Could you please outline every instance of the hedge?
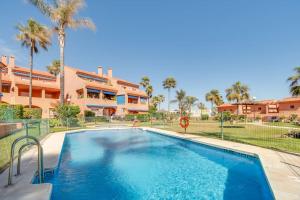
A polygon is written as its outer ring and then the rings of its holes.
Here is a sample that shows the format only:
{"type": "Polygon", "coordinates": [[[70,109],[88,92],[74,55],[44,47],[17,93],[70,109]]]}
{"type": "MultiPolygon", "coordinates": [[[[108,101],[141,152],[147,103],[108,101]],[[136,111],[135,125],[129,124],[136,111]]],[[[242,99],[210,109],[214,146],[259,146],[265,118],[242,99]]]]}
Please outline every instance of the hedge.
{"type": "Polygon", "coordinates": [[[41,119],[42,117],[42,109],[40,108],[24,108],[23,117],[26,119],[41,119]]]}
{"type": "Polygon", "coordinates": [[[5,120],[18,119],[22,119],[23,117],[24,109],[22,105],[14,105],[4,104],[0,104],[0,120],[5,120]]]}

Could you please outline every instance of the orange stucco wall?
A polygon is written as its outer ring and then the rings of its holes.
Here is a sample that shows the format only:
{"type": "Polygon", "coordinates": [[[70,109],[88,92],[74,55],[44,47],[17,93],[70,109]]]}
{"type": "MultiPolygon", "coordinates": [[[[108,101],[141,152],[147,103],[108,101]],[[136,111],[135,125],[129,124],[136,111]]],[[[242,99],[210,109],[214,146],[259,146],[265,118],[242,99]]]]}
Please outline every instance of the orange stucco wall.
{"type": "MultiPolygon", "coordinates": [[[[98,67],[98,73],[85,72],[81,70],[66,66],[65,69],[65,96],[69,99],[71,103],[79,106],[82,112],[85,110],[90,110],[95,111],[97,115],[101,115],[105,114],[109,115],[113,114],[118,115],[124,115],[130,112],[144,112],[148,110],[148,104],[140,102],[140,98],[146,96],[145,92],[139,89],[138,85],[113,77],[113,72],[112,68],[109,68],[107,74],[103,74],[102,67],[98,67]],[[125,101],[123,105],[118,105],[116,99],[109,100],[104,98],[103,90],[116,92],[116,95],[125,95],[125,101]],[[107,83],[100,83],[96,81],[88,80],[78,76],[78,72],[86,73],[86,74],[94,76],[97,78],[103,78],[107,79],[107,83]],[[87,94],[87,88],[97,89],[100,88],[101,92],[98,98],[89,98],[87,94]],[[137,104],[128,103],[128,94],[131,93],[138,97],[137,104]],[[79,90],[83,92],[82,96],[79,97],[77,92],[79,90]],[[124,84],[122,83],[128,83],[128,85],[124,84]]],[[[1,101],[10,104],[21,104],[28,107],[29,99],[29,78],[23,74],[25,73],[29,73],[28,69],[15,66],[14,57],[9,57],[9,59],[2,57],[1,60],[7,66],[6,71],[2,73],[2,94],[1,101]]],[[[59,103],[60,85],[59,78],[55,77],[48,73],[34,70],[34,74],[39,76],[39,78],[33,78],[32,102],[34,107],[38,107],[42,109],[42,117],[45,118],[52,117],[52,109],[59,103]]]]}
{"type": "MultiPolygon", "coordinates": [[[[275,119],[279,117],[283,117],[287,118],[293,114],[297,114],[300,118],[300,98],[294,97],[296,98],[289,98],[281,100],[269,102],[270,103],[259,103],[259,101],[257,105],[248,105],[247,108],[247,112],[245,106],[246,105],[238,105],[240,113],[241,114],[247,115],[248,118],[252,118],[259,117],[266,121],[271,119],[275,119]]],[[[237,107],[238,106],[230,104],[225,104],[218,107],[218,112],[229,111],[234,114],[236,114],[237,107]],[[234,110],[233,107],[234,106],[236,107],[234,110]]]]}

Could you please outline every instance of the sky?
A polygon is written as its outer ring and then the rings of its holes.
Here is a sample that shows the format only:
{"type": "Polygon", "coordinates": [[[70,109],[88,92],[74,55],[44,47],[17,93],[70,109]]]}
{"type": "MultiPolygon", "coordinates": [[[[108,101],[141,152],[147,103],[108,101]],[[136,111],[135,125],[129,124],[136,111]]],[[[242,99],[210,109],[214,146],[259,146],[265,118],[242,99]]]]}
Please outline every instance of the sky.
{"type": "MultiPolygon", "coordinates": [[[[93,20],[97,28],[94,32],[88,29],[68,30],[66,38],[65,59],[66,65],[90,71],[96,71],[98,66],[103,66],[105,71],[112,66],[114,76],[138,83],[143,76],[149,76],[154,89],[154,95],[161,94],[167,96],[167,91],[162,88],[162,81],[167,77],[174,77],[178,84],[176,89],[171,92],[174,99],[175,90],[184,89],[188,95],[196,96],[201,102],[205,102],[205,94],[212,89],[218,89],[225,98],[225,89],[231,86],[234,82],[239,81],[249,86],[251,95],[259,99],[277,99],[289,96],[287,78],[293,74],[293,68],[300,65],[300,0],[185,0],[86,0],[86,7],[79,12],[79,17],[87,17],[93,20]]],[[[41,23],[51,27],[51,22],[34,7],[25,0],[10,0],[1,3],[0,24],[0,55],[14,55],[18,66],[28,67],[29,50],[23,48],[15,38],[17,33],[16,26],[19,23],[25,24],[27,19],[33,18],[41,23]]],[[[47,52],[42,50],[34,58],[34,68],[42,70],[55,59],[59,58],[59,49],[57,43],[57,36],[53,34],[52,45],[47,52]]],[[[166,109],[166,103],[162,106],[166,109]]]]}

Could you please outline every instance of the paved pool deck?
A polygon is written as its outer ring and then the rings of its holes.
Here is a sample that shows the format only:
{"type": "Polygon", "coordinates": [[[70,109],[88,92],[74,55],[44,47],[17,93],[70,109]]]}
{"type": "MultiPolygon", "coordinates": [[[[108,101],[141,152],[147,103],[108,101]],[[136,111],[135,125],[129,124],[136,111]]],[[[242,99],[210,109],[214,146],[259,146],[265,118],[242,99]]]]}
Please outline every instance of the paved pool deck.
{"type": "MultiPolygon", "coordinates": [[[[300,200],[300,157],[295,155],[275,151],[254,146],[227,141],[226,141],[187,134],[180,134],[175,132],[152,128],[144,127],[143,129],[161,133],[167,135],[173,136],[190,140],[197,142],[229,149],[240,152],[257,155],[260,159],[276,199],[281,200],[300,200]]],[[[21,175],[13,177],[13,185],[7,186],[8,169],[0,175],[0,200],[49,200],[52,189],[52,185],[48,183],[32,185],[31,181],[35,172],[37,152],[36,148],[32,148],[24,154],[22,158],[21,175]]],[[[67,132],[51,133],[45,138],[41,142],[44,149],[44,164],[45,168],[53,169],[57,166],[65,135],[67,132]]],[[[105,128],[98,128],[96,129],[85,129],[88,130],[102,130],[105,128]]],[[[71,132],[79,132],[85,130],[80,130],[78,131],[68,131],[71,132]]],[[[13,172],[16,172],[15,167],[13,172]]],[[[17,166],[15,162],[14,167],[17,166]]]]}

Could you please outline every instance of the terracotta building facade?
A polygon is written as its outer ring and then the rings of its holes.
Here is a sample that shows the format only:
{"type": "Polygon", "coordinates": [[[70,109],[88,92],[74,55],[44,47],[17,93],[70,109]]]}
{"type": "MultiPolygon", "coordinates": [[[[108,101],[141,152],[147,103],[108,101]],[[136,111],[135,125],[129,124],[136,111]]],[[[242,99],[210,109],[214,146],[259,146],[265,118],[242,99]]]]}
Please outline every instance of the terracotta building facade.
{"type": "MultiPolygon", "coordinates": [[[[96,72],[90,72],[67,66],[65,66],[65,96],[70,104],[74,104],[79,106],[82,112],[85,110],[90,110],[96,113],[97,116],[114,116],[112,115],[122,116],[129,114],[145,113],[148,112],[147,96],[145,92],[139,89],[139,85],[125,80],[114,77],[112,68],[109,68],[106,74],[103,73],[103,68],[99,66],[96,72]]],[[[17,104],[21,104],[28,108],[29,84],[29,69],[21,67],[15,65],[15,58],[12,56],[1,56],[1,89],[0,94],[1,102],[14,105],[17,104]]],[[[59,88],[60,85],[59,78],[47,72],[37,70],[33,70],[32,107],[41,108],[42,110],[42,117],[45,118],[53,117],[53,109],[59,102],[60,89],[59,88]]]]}
{"type": "Polygon", "coordinates": [[[260,118],[264,121],[268,121],[275,120],[281,118],[288,118],[292,115],[294,114],[298,115],[299,118],[300,116],[300,97],[289,97],[284,99],[276,100],[271,100],[253,101],[237,103],[229,104],[230,103],[223,104],[217,107],[218,112],[222,112],[227,111],[231,112],[232,114],[236,114],[245,115],[249,118],[260,118]]]}

